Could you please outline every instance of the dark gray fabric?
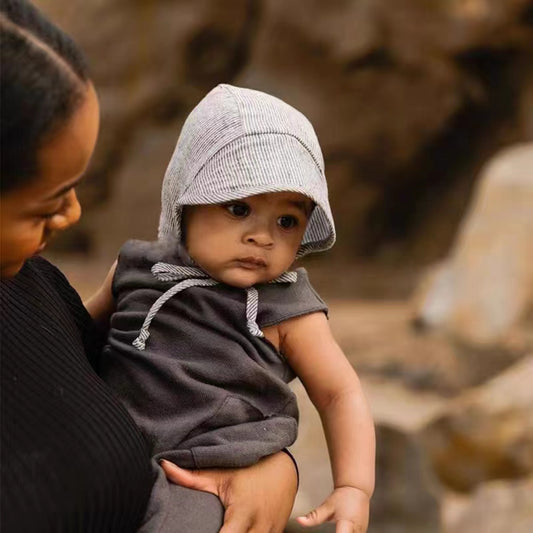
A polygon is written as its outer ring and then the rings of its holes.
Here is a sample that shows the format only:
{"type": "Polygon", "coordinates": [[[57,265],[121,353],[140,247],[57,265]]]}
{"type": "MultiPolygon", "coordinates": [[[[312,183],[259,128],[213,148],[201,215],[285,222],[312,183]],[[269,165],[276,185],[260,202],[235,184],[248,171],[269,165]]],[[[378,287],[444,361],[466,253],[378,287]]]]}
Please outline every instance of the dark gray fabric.
{"type": "MultiPolygon", "coordinates": [[[[140,351],[132,345],[152,304],[172,286],[171,282],[158,281],[151,273],[150,268],[159,261],[188,266],[194,266],[182,246],[129,240],[121,250],[113,287],[117,302],[117,311],[112,317],[109,344],[103,352],[101,374],[122,400],[148,440],[154,457],[168,459],[186,468],[231,467],[246,466],[293,443],[296,438],[298,413],[295,398],[287,383],[295,376],[286,361],[268,340],[252,336],[247,329],[245,312],[246,290],[222,284],[211,287],[191,287],[167,301],[152,322],[145,351],[140,351]]],[[[266,284],[256,286],[259,294],[258,326],[265,327],[279,323],[290,318],[318,311],[327,312],[327,307],[311,287],[304,269],[298,269],[298,282],[291,284],[266,284]]]]}
{"type": "Polygon", "coordinates": [[[217,533],[223,525],[224,509],[220,500],[213,494],[195,490],[173,484],[167,480],[163,470],[154,460],[153,467],[156,480],[154,484],[142,526],[137,533],[178,533],[182,532],[195,533],[217,533]]]}

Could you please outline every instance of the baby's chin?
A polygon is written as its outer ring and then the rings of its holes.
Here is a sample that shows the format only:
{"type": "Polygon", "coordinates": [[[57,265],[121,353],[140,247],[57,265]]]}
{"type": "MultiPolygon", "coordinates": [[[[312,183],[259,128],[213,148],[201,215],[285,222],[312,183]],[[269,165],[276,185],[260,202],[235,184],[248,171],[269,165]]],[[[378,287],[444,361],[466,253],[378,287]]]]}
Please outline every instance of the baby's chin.
{"type": "Polygon", "coordinates": [[[266,283],[271,280],[269,279],[259,277],[241,276],[228,276],[218,280],[226,284],[237,288],[246,289],[251,287],[257,284],[266,283]]]}
{"type": "Polygon", "coordinates": [[[231,286],[238,288],[246,289],[258,284],[267,283],[278,277],[282,273],[271,275],[271,273],[242,270],[238,269],[237,271],[227,272],[218,277],[212,276],[216,280],[231,286]]]}

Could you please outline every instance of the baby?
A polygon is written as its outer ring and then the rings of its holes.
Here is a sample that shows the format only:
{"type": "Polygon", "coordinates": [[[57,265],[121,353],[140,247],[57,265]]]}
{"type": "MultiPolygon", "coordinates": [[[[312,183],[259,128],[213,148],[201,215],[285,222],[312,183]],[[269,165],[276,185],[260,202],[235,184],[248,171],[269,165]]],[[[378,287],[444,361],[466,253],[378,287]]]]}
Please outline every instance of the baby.
{"type": "Polygon", "coordinates": [[[298,521],[304,525],[315,525],[328,520],[337,522],[337,531],[366,531],[374,480],[374,427],[356,374],[334,340],[327,321],[327,307],[312,287],[304,269],[289,270],[296,258],[332,247],[336,236],[328,199],[322,153],[312,126],[301,113],[275,97],[253,90],[221,85],[212,90],[188,116],[164,178],[161,209],[158,242],[129,241],[122,247],[113,281],[113,292],[117,305],[102,363],[102,376],[114,388],[148,440],[154,460],[167,459],[186,469],[245,467],[292,444],[296,438],[298,414],[295,397],[287,384],[297,375],[320,413],[328,443],[335,489],[320,506],[298,521]]]}

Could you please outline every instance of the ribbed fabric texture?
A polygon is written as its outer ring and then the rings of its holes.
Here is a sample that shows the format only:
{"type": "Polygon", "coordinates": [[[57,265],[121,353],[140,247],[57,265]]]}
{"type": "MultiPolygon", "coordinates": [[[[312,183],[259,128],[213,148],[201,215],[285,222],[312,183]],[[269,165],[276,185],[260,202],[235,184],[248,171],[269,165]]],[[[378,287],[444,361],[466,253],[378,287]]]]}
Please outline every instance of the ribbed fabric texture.
{"type": "Polygon", "coordinates": [[[43,259],[35,258],[28,261],[16,278],[0,282],[1,354],[1,529],[2,533],[39,532],[135,532],[142,519],[153,481],[145,442],[131,418],[96,374],[89,363],[86,353],[94,357],[98,347],[90,344],[92,322],[77,294],[58,270],[43,259]]]}
{"type": "Polygon", "coordinates": [[[162,191],[162,208],[159,226],[159,239],[181,239],[181,214],[183,205],[213,204],[269,192],[291,191],[300,193],[312,199],[316,206],[310,218],[298,255],[330,248],[335,240],[334,222],[329,205],[323,158],[318,140],[311,124],[303,114],[281,100],[262,92],[223,84],[216,87],[191,112],[184,125],[165,175],[162,191]]]}

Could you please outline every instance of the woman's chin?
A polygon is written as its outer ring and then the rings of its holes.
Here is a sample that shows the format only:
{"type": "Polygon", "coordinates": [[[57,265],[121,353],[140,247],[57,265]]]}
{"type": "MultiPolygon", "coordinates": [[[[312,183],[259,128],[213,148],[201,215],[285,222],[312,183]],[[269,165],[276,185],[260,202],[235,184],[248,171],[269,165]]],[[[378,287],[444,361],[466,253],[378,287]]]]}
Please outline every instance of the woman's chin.
{"type": "Polygon", "coordinates": [[[8,279],[14,277],[22,268],[25,262],[25,259],[24,261],[2,265],[0,267],[0,279],[8,279]]]}

